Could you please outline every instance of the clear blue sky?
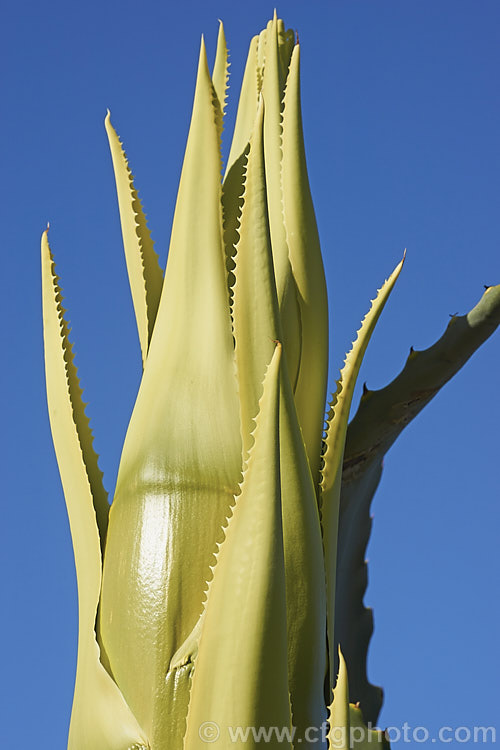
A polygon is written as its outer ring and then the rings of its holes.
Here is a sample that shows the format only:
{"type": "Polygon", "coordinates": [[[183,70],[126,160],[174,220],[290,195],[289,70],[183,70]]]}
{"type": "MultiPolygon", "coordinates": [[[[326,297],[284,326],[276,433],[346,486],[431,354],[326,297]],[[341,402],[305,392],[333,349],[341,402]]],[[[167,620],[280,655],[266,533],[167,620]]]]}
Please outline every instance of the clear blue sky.
{"type": "MultiPolygon", "coordinates": [[[[182,4],[145,0],[20,3],[4,6],[0,49],[2,76],[2,222],[3,420],[2,661],[2,747],[51,749],[65,747],[72,698],[77,636],[76,588],[69,530],[52,446],[45,402],[41,323],[39,239],[47,221],[71,320],[79,369],[108,491],[112,491],[122,442],[140,374],[140,356],[126,278],[111,164],[103,123],[108,106],[128,152],[156,245],[164,262],[190,112],[200,34],[204,32],[210,56],[214,53],[218,18],[224,19],[232,66],[229,130],[250,37],[261,29],[274,10],[269,3],[187,0],[182,4]]],[[[304,121],[309,170],[326,264],[332,323],[331,388],[344,353],[376,289],[408,248],[406,267],[372,342],[361,377],[373,388],[382,386],[401,369],[410,347],[426,348],[442,333],[451,313],[466,313],[482,294],[483,285],[500,283],[499,228],[500,110],[498,93],[500,14],[499,0],[290,0],[277,9],[287,24],[300,32],[304,121]]],[[[369,551],[370,583],[365,602],[375,607],[375,632],[370,652],[369,677],[386,688],[381,726],[498,725],[500,657],[497,628],[500,617],[498,543],[500,531],[499,400],[500,336],[498,332],[410,427],[389,454],[374,506],[375,522],[369,551]]]]}

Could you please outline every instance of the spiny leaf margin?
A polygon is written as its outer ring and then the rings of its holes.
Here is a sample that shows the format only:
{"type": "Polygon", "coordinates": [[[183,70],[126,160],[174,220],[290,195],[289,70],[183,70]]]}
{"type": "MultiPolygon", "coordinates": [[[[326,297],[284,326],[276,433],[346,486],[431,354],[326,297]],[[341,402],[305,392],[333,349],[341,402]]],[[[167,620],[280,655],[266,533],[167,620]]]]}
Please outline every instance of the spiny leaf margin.
{"type": "Polygon", "coordinates": [[[146,359],[159,305],[163,282],[163,275],[137,191],[134,185],[134,180],[123,145],[112,124],[109,109],[105,119],[105,128],[107,133],[114,171],[126,262],[144,366],[146,359]]]}

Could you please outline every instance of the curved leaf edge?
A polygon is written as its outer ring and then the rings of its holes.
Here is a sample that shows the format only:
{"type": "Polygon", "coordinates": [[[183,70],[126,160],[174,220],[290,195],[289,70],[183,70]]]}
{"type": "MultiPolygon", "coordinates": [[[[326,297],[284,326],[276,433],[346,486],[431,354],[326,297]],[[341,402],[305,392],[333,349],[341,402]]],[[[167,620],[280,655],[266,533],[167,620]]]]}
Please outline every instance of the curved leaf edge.
{"type": "Polygon", "coordinates": [[[109,108],[104,122],[111,153],[116,186],[126,263],[139,337],[143,362],[144,366],[156,319],[163,282],[163,274],[150,232],[140,198],[134,183],[134,178],[123,143],[112,124],[109,108]]]}

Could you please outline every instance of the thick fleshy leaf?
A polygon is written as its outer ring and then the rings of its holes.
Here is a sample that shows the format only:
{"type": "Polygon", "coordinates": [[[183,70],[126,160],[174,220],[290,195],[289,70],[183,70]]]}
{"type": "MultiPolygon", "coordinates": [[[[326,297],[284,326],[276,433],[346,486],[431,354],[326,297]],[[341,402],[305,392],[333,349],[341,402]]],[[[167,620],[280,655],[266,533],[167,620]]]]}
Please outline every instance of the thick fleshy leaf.
{"type": "Polygon", "coordinates": [[[169,672],[169,662],[193,629],[202,610],[203,594],[215,546],[241,477],[241,445],[233,344],[222,237],[219,140],[212,86],[202,42],[192,118],[179,189],[163,291],[144,374],[124,445],[110,521],[104,568],[101,604],[101,631],[113,672],[124,693],[158,750],[180,747],[184,733],[190,678],[190,665],[169,672]]]}
{"type": "Polygon", "coordinates": [[[92,445],[92,436],[81,397],[82,393],[68,336],[69,332],[62,305],[62,297],[46,232],[42,237],[42,278],[45,361],[49,414],[54,444],[66,502],[72,537],[78,586],[79,630],[77,671],[68,747],[72,750],[127,750],[132,746],[139,748],[150,748],[146,738],[116,685],[101,663],[95,632],[95,624],[101,581],[101,547],[105,542],[108,509],[107,496],[102,485],[102,477],[92,445]]]}
{"type": "Polygon", "coordinates": [[[476,306],[466,316],[453,316],[443,335],[433,346],[423,351],[411,351],[404,369],[389,385],[377,391],[365,389],[358,410],[347,431],[343,466],[337,560],[337,584],[335,618],[335,639],[341,643],[349,671],[350,701],[360,702],[366,720],[376,723],[382,703],[382,689],[367,681],[366,660],[373,624],[372,611],[364,606],[363,599],[367,583],[367,570],[365,554],[371,528],[370,505],[381,477],[383,457],[402,431],[458,371],[479,347],[500,326],[500,285],[488,287],[476,306]]]}
{"type": "Polygon", "coordinates": [[[163,281],[163,275],[137,192],[134,186],[133,177],[121,142],[111,123],[109,110],[105,122],[114,170],[126,262],[141,347],[143,366],[146,359],[159,304],[163,281]]]}
{"type": "Polygon", "coordinates": [[[296,406],[313,478],[317,482],[319,478],[319,468],[328,372],[328,308],[326,284],[315,216],[309,185],[305,155],[300,99],[300,48],[298,44],[293,49],[284,97],[282,133],[282,169],[283,215],[292,274],[296,287],[300,318],[300,335],[301,345],[299,365],[294,391],[296,406]]]}
{"type": "Polygon", "coordinates": [[[258,70],[258,49],[261,37],[256,36],[251,39],[239,100],[236,119],[226,171],[225,180],[233,166],[241,157],[247,146],[254,128],[258,105],[260,90],[258,70]]]}
{"type": "Polygon", "coordinates": [[[259,37],[255,36],[251,41],[241,89],[235,126],[222,189],[223,233],[228,273],[228,294],[231,307],[233,300],[234,275],[236,246],[239,240],[239,230],[245,185],[247,159],[249,148],[249,144],[255,125],[260,88],[257,71],[257,65],[259,37]]]}
{"type": "Polygon", "coordinates": [[[330,713],[328,737],[328,750],[353,750],[357,748],[361,750],[369,750],[374,747],[383,750],[389,750],[390,746],[385,733],[376,729],[369,728],[365,725],[362,713],[359,707],[349,702],[349,694],[348,675],[345,661],[341,651],[339,651],[339,669],[335,687],[333,693],[333,702],[330,708],[330,713]]]}
{"type": "Polygon", "coordinates": [[[265,107],[264,134],[266,173],[270,229],[279,301],[281,305],[290,273],[290,267],[283,212],[282,177],[282,101],[290,57],[286,62],[286,71],[279,41],[278,21],[275,14],[274,19],[268,23],[265,36],[264,63],[262,90],[265,107]]]}
{"type": "MultiPolygon", "coordinates": [[[[193,678],[184,749],[205,748],[206,742],[203,732],[211,728],[218,732],[217,747],[226,748],[244,745],[254,749],[258,744],[251,736],[247,742],[234,742],[230,732],[236,728],[291,728],[287,667],[287,629],[284,556],[280,480],[279,431],[279,379],[281,346],[277,345],[266,376],[255,432],[255,441],[250,453],[241,489],[225,532],[225,538],[218,552],[213,577],[208,590],[193,678]]],[[[273,748],[291,746],[291,742],[281,743],[274,735],[268,745],[273,748]]]]}
{"type": "Polygon", "coordinates": [[[354,388],[363,357],[376,324],[400,273],[404,262],[404,258],[380,289],[358,332],[356,340],[347,356],[331,402],[327,420],[327,429],[325,438],[324,463],[321,474],[320,498],[326,571],[328,632],[330,667],[330,685],[335,681],[334,625],[338,522],[343,455],[349,414],[354,388]]]}
{"type": "MultiPolygon", "coordinates": [[[[290,264],[283,213],[282,168],[282,102],[287,74],[294,43],[294,33],[290,30],[285,30],[283,20],[277,19],[276,14],[260,35],[252,39],[243,81],[233,139],[224,182],[225,195],[236,196],[243,176],[245,150],[252,134],[257,113],[259,94],[263,96],[265,104],[264,131],[265,167],[271,240],[280,311],[283,323],[283,340],[290,376],[294,386],[298,377],[301,343],[300,313],[296,287],[290,264]]],[[[225,212],[226,243],[229,258],[232,254],[231,245],[237,243],[233,233],[238,230],[238,217],[234,200],[228,201],[230,209],[225,212]]]]}
{"type": "MultiPolygon", "coordinates": [[[[294,724],[304,743],[305,728],[320,725],[324,719],[323,690],[326,666],[324,569],[320,526],[315,492],[297,416],[285,359],[281,365],[280,404],[280,455],[287,603],[289,683],[294,724]]],[[[269,232],[262,132],[264,109],[261,101],[249,152],[243,205],[236,259],[233,314],[243,442],[246,452],[254,441],[251,432],[258,408],[266,366],[281,330],[269,232]]]]}
{"type": "Polygon", "coordinates": [[[249,150],[236,256],[235,282],[233,290],[233,305],[232,309],[238,383],[240,402],[243,451],[246,456],[253,441],[252,433],[262,391],[263,378],[277,339],[281,339],[281,331],[270,237],[265,174],[263,139],[264,105],[261,99],[249,150]]]}
{"type": "Polygon", "coordinates": [[[217,98],[216,109],[218,122],[220,119],[219,128],[219,134],[222,135],[223,118],[224,116],[229,73],[228,52],[224,30],[222,21],[219,21],[219,29],[215,61],[212,76],[212,80],[215,94],[217,98]]]}
{"type": "MultiPolygon", "coordinates": [[[[320,727],[325,719],[324,704],[324,684],[327,667],[326,641],[325,637],[326,619],[325,572],[320,523],[315,489],[297,416],[294,399],[285,361],[282,365],[280,392],[280,454],[287,603],[289,678],[293,723],[302,747],[309,748],[307,727],[320,727]]],[[[311,748],[318,747],[313,741],[311,748]]]]}
{"type": "Polygon", "coordinates": [[[269,220],[277,290],[283,328],[283,341],[290,377],[294,388],[297,381],[300,363],[302,336],[300,325],[300,313],[296,286],[291,267],[284,220],[283,205],[282,162],[282,103],[286,79],[294,42],[293,32],[284,30],[283,22],[275,16],[268,24],[265,33],[265,46],[263,46],[264,64],[262,86],[262,93],[265,105],[264,132],[264,141],[269,220]]]}

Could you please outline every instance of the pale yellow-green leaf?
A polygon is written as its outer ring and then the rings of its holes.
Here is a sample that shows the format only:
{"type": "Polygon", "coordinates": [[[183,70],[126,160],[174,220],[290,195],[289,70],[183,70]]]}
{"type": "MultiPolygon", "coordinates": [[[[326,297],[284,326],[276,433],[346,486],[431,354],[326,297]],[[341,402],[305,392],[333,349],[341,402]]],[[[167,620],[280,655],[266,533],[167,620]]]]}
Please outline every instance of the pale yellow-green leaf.
{"type": "Polygon", "coordinates": [[[114,170],[120,216],[125,255],[142,354],[143,366],[146,359],[158,308],[163,282],[163,275],[137,192],[134,186],[133,177],[121,142],[111,123],[109,110],[105,122],[114,170]]]}
{"type": "Polygon", "coordinates": [[[102,475],[97,466],[97,457],[92,448],[92,436],[84,410],[76,367],[73,361],[72,347],[68,339],[69,330],[65,320],[61,293],[46,232],[42,235],[42,281],[45,361],[48,405],[52,434],[64,492],[72,536],[78,589],[79,629],[77,671],[68,746],[70,750],[128,750],[134,743],[137,748],[149,748],[148,742],[117,686],[101,664],[95,632],[95,623],[101,583],[101,543],[104,547],[108,510],[107,497],[102,485],[102,475]]]}
{"type": "Polygon", "coordinates": [[[261,99],[249,150],[236,257],[236,280],[233,290],[234,301],[232,311],[241,417],[242,440],[245,457],[253,441],[252,433],[262,391],[262,384],[265,372],[275,347],[275,340],[282,338],[274,274],[268,216],[263,143],[264,104],[261,99]]]}
{"type": "Polygon", "coordinates": [[[229,66],[228,59],[228,52],[224,30],[222,21],[219,21],[219,28],[216,53],[215,61],[212,76],[213,85],[220,109],[221,123],[221,131],[222,129],[222,121],[225,109],[226,99],[228,84],[228,70],[229,66]]]}
{"type": "Polygon", "coordinates": [[[283,91],[288,72],[292,54],[296,41],[296,35],[293,29],[286,29],[283,19],[277,18],[277,13],[275,8],[273,16],[273,21],[276,25],[278,48],[278,58],[281,87],[283,91]]]}
{"type": "MultiPolygon", "coordinates": [[[[284,223],[281,178],[281,129],[282,101],[286,77],[294,43],[293,32],[284,28],[283,21],[277,18],[275,13],[274,18],[260,34],[252,39],[248,56],[240,97],[236,122],[224,184],[225,224],[226,231],[225,235],[228,258],[232,257],[238,229],[238,201],[244,166],[244,155],[255,124],[259,95],[263,95],[265,103],[264,130],[265,168],[272,251],[283,328],[282,337],[290,375],[294,387],[298,376],[301,345],[300,314],[295,283],[290,266],[284,223]]],[[[228,264],[232,271],[232,260],[228,264]]]]}
{"type": "MultiPolygon", "coordinates": [[[[238,232],[241,215],[242,197],[244,190],[246,159],[249,147],[249,140],[254,125],[258,95],[254,67],[252,58],[256,47],[256,37],[251,43],[248,61],[244,77],[231,149],[223,182],[222,193],[223,237],[226,257],[228,292],[229,305],[232,305],[234,278],[234,263],[235,247],[239,238],[238,232]]],[[[225,38],[220,38],[223,32],[221,23],[213,77],[215,90],[221,90],[223,85],[227,88],[227,49],[225,45],[225,38]],[[226,62],[226,74],[225,83],[222,82],[222,60],[225,56],[226,62]]]]}
{"type": "Polygon", "coordinates": [[[236,120],[226,170],[225,180],[233,166],[241,157],[247,146],[254,128],[260,90],[257,71],[257,62],[259,37],[255,36],[251,40],[239,99],[236,120]]]}
{"type": "Polygon", "coordinates": [[[261,35],[261,44],[263,59],[262,93],[265,105],[264,132],[265,164],[271,241],[278,297],[283,327],[283,343],[290,376],[294,389],[297,381],[301,354],[302,334],[300,327],[300,313],[296,287],[291,268],[284,221],[282,179],[282,102],[286,77],[293,45],[293,35],[291,43],[284,43],[283,21],[278,21],[275,13],[273,20],[269,22],[265,31],[261,35]]]}
{"type": "Polygon", "coordinates": [[[329,728],[327,737],[328,741],[328,750],[369,750],[373,748],[389,749],[389,744],[384,733],[380,730],[368,728],[364,723],[362,713],[358,706],[349,703],[349,693],[347,667],[342,653],[339,648],[339,670],[335,687],[333,693],[333,701],[330,707],[329,728]]]}
{"type": "MultiPolygon", "coordinates": [[[[326,644],[325,640],[326,614],[322,544],[316,497],[297,417],[285,359],[281,365],[280,402],[280,456],[287,602],[289,683],[294,724],[304,740],[305,729],[310,726],[320,726],[323,720],[323,688],[326,665],[326,644]]],[[[268,219],[262,131],[264,108],[261,101],[249,152],[243,205],[236,258],[233,314],[243,442],[246,453],[253,442],[252,429],[262,391],[262,381],[276,341],[282,335],[270,243],[268,219]],[[253,307],[252,316],[247,313],[253,307]]]]}
{"type": "MultiPolygon", "coordinates": [[[[231,728],[291,728],[287,667],[287,635],[285,577],[280,480],[279,429],[279,378],[281,346],[277,345],[266,376],[255,433],[255,442],[250,453],[241,488],[218,553],[212,580],[208,589],[198,653],[195,661],[184,749],[191,750],[205,748],[204,731],[211,728],[218,732],[217,747],[228,749],[238,747],[256,748],[258,744],[251,736],[247,742],[234,742],[230,732],[231,728]]],[[[274,735],[267,745],[272,748],[292,747],[289,742],[280,743],[274,735]]]]}
{"type": "Polygon", "coordinates": [[[330,685],[336,677],[333,673],[334,655],[334,614],[338,521],[343,456],[349,413],[355,385],[363,357],[376,324],[401,271],[404,261],[404,257],[380,289],[369,311],[363,320],[355,341],[345,360],[328,412],[324,454],[324,463],[321,474],[320,499],[324,546],[327,592],[328,637],[330,653],[330,685]]]}
{"type": "Polygon", "coordinates": [[[192,118],[179,188],[163,290],[145,370],[124,445],[114,501],[111,510],[100,607],[102,636],[113,672],[131,706],[148,733],[155,750],[178,748],[184,736],[191,670],[190,663],[168,669],[173,656],[189,636],[202,612],[204,590],[216,541],[222,538],[221,530],[241,479],[241,444],[233,342],[229,309],[222,232],[219,140],[213,96],[213,87],[202,42],[192,118]]]}
{"type": "Polygon", "coordinates": [[[270,32],[273,36],[277,58],[272,68],[276,74],[269,85],[278,87],[272,95],[279,114],[280,105],[287,70],[293,46],[293,32],[284,30],[283,20],[277,19],[275,13],[274,18],[260,34],[253,37],[250,43],[241,89],[236,119],[227,166],[226,177],[235,162],[240,158],[250,139],[254,128],[258,105],[259,97],[263,87],[267,40],[270,32]]]}
{"type": "Polygon", "coordinates": [[[293,721],[303,748],[316,747],[314,742],[310,745],[306,731],[307,727],[320,727],[324,720],[324,683],[327,667],[325,574],[321,533],[316,494],[298,420],[292,391],[284,360],[281,370],[280,399],[280,459],[287,602],[289,681],[293,721]]]}
{"type": "Polygon", "coordinates": [[[278,295],[281,306],[289,273],[288,254],[283,218],[281,179],[281,118],[282,100],[287,72],[293,46],[293,33],[289,31],[285,32],[282,21],[277,19],[275,14],[274,18],[260,34],[252,39],[250,47],[241,90],[236,121],[226,174],[227,176],[231,168],[244,151],[253,131],[257,113],[259,94],[262,93],[265,103],[264,139],[265,145],[266,176],[269,200],[269,210],[274,261],[278,283],[278,295]]]}
{"type": "Polygon", "coordinates": [[[326,284],[315,216],[309,185],[305,155],[300,102],[300,48],[298,44],[293,49],[284,98],[282,146],[282,180],[284,221],[291,268],[296,286],[300,318],[301,351],[299,369],[294,390],[295,402],[313,477],[316,483],[319,478],[319,462],[326,396],[328,361],[328,308],[326,284]]]}
{"type": "Polygon", "coordinates": [[[278,23],[276,16],[268,23],[265,38],[265,57],[262,90],[265,105],[264,134],[266,174],[270,229],[279,302],[281,306],[290,272],[290,268],[284,221],[281,177],[282,173],[282,151],[281,147],[282,127],[282,100],[284,88],[283,65],[279,54],[278,33],[278,23]]]}

